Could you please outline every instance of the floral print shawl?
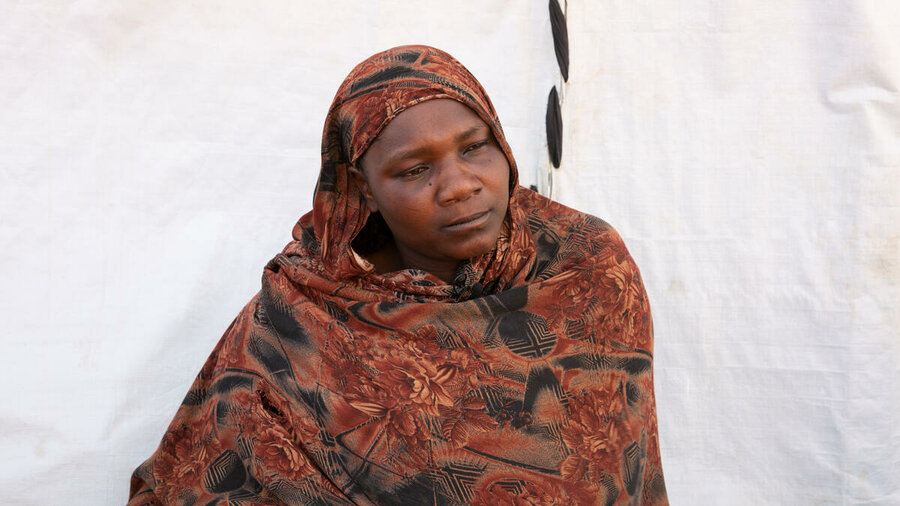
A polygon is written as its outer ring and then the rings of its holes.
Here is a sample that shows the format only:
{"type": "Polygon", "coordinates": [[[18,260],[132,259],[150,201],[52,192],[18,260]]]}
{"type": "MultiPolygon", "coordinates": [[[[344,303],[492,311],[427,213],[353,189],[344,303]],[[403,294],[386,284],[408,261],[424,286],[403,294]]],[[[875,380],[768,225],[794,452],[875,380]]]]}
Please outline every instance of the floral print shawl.
{"type": "Polygon", "coordinates": [[[647,297],[637,268],[618,234],[607,223],[549,200],[518,185],[516,165],[490,100],[476,79],[450,55],[428,46],[403,46],[377,54],[355,68],[340,87],[327,118],[322,142],[322,164],[312,212],[299,219],[292,242],[265,267],[261,290],[232,323],[201,370],[156,451],[133,475],[129,504],[443,504],[667,504],[658,443],[652,372],[652,325],[647,297]],[[424,271],[408,270],[379,275],[352,244],[370,218],[363,197],[347,172],[387,123],[407,107],[434,98],[451,98],[468,106],[488,124],[512,167],[509,211],[494,251],[461,264],[451,285],[424,271]]]}

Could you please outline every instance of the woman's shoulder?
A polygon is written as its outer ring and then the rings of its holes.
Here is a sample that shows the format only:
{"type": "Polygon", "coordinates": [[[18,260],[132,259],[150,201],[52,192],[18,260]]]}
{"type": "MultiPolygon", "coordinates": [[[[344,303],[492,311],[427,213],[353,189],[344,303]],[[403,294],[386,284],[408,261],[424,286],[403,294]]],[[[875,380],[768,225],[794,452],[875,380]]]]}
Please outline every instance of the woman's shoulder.
{"type": "Polygon", "coordinates": [[[581,254],[598,252],[611,249],[625,251],[625,244],[616,229],[605,220],[595,216],[572,208],[523,187],[518,187],[517,198],[525,214],[527,225],[539,249],[554,249],[558,252],[565,250],[576,250],[581,254]]]}

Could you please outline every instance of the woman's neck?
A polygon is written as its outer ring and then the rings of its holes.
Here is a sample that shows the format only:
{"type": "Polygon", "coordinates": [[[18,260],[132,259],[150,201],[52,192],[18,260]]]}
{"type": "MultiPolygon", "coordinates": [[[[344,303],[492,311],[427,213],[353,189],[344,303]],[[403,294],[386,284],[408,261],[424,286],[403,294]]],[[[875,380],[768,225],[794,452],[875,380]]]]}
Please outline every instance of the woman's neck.
{"type": "Polygon", "coordinates": [[[414,255],[404,255],[392,239],[382,247],[366,256],[367,260],[373,264],[377,273],[382,274],[407,269],[414,269],[423,270],[432,274],[448,284],[452,284],[459,262],[442,262],[428,261],[431,259],[418,258],[414,255]]]}

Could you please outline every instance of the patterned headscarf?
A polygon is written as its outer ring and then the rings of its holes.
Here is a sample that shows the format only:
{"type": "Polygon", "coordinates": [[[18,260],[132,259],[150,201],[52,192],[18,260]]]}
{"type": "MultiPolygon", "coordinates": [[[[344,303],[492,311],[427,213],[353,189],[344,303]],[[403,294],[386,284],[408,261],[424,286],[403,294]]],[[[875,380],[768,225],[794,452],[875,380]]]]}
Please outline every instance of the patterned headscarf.
{"type": "Polygon", "coordinates": [[[618,234],[602,220],[565,207],[516,185],[516,167],[489,99],[471,75],[446,53],[424,46],[408,46],[381,52],[359,65],[341,86],[327,119],[323,139],[322,167],[312,211],[299,220],[293,241],[265,267],[261,289],[230,326],[200,372],[154,455],[134,472],[130,504],[446,504],[667,504],[659,452],[652,370],[653,340],[649,303],[638,270],[618,234]],[[371,216],[349,170],[388,122],[411,105],[437,98],[451,98],[471,107],[491,128],[510,163],[512,188],[508,213],[494,250],[462,264],[450,286],[427,272],[410,269],[378,275],[352,244],[371,216]]]}

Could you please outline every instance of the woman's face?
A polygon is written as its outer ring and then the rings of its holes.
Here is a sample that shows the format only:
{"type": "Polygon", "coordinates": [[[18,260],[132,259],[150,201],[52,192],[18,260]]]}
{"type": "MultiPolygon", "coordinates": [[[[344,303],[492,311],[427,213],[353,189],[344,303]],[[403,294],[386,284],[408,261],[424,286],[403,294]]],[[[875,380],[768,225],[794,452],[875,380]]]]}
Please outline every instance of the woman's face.
{"type": "Polygon", "coordinates": [[[488,126],[468,107],[452,99],[433,99],[414,106],[402,112],[385,127],[358,162],[361,171],[353,170],[371,211],[380,212],[391,231],[404,267],[424,269],[446,280],[451,279],[459,261],[486,253],[494,248],[507,210],[509,195],[509,164],[488,126]]]}

